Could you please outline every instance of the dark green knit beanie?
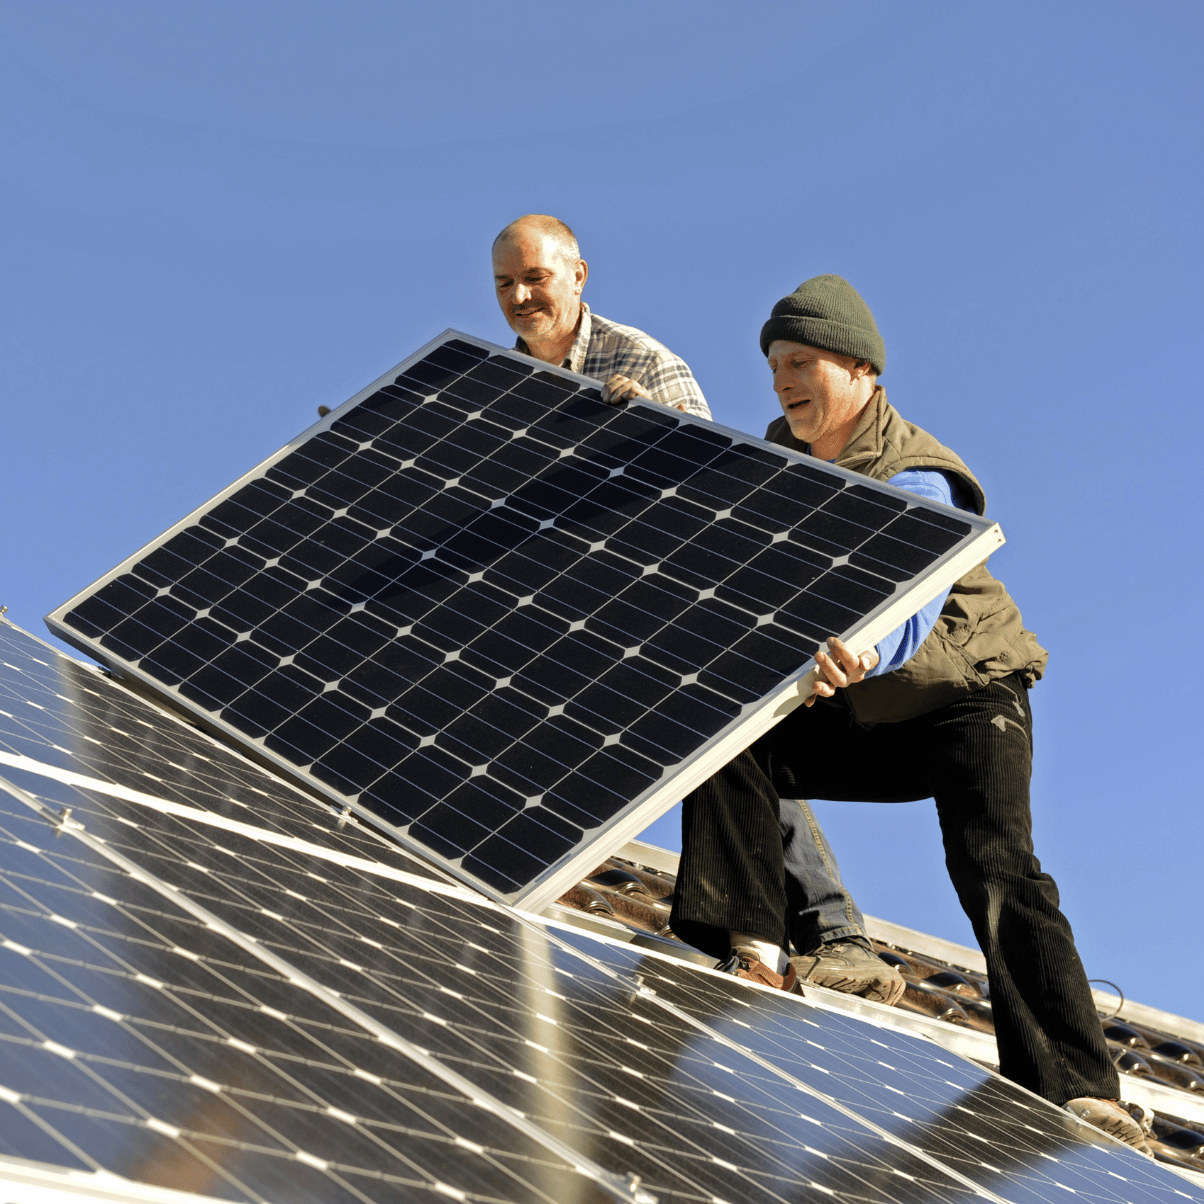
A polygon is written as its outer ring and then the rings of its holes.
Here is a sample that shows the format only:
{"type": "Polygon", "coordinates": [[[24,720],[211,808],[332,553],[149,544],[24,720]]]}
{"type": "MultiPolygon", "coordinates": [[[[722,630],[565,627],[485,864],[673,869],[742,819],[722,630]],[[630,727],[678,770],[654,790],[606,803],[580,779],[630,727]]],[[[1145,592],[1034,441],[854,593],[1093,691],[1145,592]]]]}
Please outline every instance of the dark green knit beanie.
{"type": "Polygon", "coordinates": [[[768,355],[769,344],[778,339],[799,343],[870,362],[879,375],[885,370],[885,347],[871,312],[856,290],[842,277],[830,274],[813,277],[775,304],[761,332],[760,343],[763,354],[768,355]]]}

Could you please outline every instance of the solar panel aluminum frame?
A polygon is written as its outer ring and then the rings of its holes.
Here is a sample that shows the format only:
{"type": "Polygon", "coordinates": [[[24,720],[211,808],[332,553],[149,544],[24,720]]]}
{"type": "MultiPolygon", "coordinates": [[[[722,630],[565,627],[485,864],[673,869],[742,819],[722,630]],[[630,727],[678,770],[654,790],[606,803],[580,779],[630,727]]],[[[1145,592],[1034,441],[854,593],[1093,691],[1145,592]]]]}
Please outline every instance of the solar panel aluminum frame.
{"type": "MultiPolygon", "coordinates": [[[[812,658],[761,699],[747,704],[737,717],[611,818],[515,893],[502,892],[440,856],[356,800],[314,778],[169,686],[110,654],[100,643],[66,625],[65,616],[76,606],[271,467],[445,343],[453,339],[469,343],[488,353],[525,361],[539,371],[560,376],[577,387],[597,388],[599,382],[450,328],[385,373],[47,616],[45,621],[54,634],[172,707],[184,710],[257,762],[269,765],[288,780],[373,824],[403,845],[498,902],[538,912],[680,800],[801,703],[811,692],[817,665],[812,658]]],[[[970,527],[972,531],[887,600],[843,632],[832,632],[857,649],[870,648],[1003,544],[1004,538],[997,524],[826,463],[824,471],[868,489],[883,491],[913,507],[945,513],[970,527]]],[[[684,425],[697,424],[740,443],[766,449],[786,461],[817,465],[813,458],[696,416],[675,412],[673,417],[684,425]]],[[[657,403],[638,398],[627,404],[665,413],[657,403]]]]}

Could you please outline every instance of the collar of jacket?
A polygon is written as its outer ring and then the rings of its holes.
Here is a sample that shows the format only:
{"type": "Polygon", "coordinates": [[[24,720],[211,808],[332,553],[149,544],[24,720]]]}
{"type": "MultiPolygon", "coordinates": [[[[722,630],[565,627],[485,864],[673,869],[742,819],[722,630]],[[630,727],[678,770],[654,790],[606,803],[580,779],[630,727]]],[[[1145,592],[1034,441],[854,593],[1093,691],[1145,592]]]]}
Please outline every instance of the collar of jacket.
{"type": "Polygon", "coordinates": [[[852,433],[834,461],[837,466],[854,471],[863,471],[866,466],[881,458],[884,448],[887,412],[894,409],[889,406],[884,388],[880,385],[875,388],[852,433]]]}

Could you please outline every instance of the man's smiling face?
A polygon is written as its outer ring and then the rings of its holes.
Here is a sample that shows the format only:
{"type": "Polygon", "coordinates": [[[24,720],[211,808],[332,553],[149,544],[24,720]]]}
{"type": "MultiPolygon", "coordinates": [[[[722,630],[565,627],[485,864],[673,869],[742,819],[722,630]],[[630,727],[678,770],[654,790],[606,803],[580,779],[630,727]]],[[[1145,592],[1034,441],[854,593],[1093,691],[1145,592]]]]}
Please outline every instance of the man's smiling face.
{"type": "Polygon", "coordinates": [[[566,257],[563,242],[537,229],[519,228],[496,244],[493,253],[493,267],[499,304],[510,327],[527,342],[552,340],[569,335],[575,330],[580,314],[580,296],[587,273],[585,261],[566,257]]]}
{"type": "Polygon", "coordinates": [[[776,340],[770,344],[767,358],[780,404],[795,438],[810,445],[812,454],[823,459],[833,459],[848,440],[873,390],[873,369],[864,362],[795,342],[776,340]]]}

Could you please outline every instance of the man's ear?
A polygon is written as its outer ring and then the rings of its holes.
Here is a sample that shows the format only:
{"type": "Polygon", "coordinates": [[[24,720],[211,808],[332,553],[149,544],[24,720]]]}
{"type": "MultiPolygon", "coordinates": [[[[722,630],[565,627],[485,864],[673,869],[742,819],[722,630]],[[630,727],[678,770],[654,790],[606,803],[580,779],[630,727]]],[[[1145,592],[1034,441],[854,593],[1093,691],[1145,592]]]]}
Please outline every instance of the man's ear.
{"type": "Polygon", "coordinates": [[[579,259],[576,265],[574,274],[577,294],[580,294],[588,277],[588,264],[583,259],[579,259]]]}
{"type": "Polygon", "coordinates": [[[871,380],[875,380],[877,374],[872,364],[867,360],[859,360],[854,363],[851,374],[855,380],[868,376],[871,380]]]}

